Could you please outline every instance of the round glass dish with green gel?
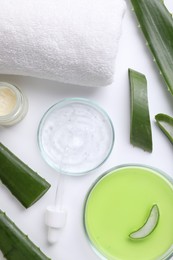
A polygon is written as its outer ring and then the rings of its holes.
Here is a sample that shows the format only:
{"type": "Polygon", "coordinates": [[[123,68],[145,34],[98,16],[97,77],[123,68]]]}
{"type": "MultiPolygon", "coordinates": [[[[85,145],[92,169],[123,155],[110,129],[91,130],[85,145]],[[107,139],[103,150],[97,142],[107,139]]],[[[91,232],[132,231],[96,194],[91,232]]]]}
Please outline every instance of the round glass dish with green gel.
{"type": "Polygon", "coordinates": [[[163,173],[158,170],[146,166],[134,165],[124,165],[110,170],[97,180],[91,188],[86,199],[84,211],[84,223],[85,231],[92,247],[101,258],[101,259],[116,260],[154,260],[169,259],[173,252],[173,181],[163,173]]]}

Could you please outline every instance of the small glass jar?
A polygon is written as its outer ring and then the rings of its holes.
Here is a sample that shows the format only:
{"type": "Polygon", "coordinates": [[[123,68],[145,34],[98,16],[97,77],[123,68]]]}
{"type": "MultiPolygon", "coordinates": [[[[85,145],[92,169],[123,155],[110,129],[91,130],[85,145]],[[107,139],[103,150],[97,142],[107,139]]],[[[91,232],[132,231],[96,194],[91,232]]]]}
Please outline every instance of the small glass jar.
{"type": "Polygon", "coordinates": [[[5,82],[0,82],[0,125],[3,126],[10,126],[15,124],[22,120],[26,114],[28,110],[28,101],[26,97],[21,91],[18,87],[15,86],[5,82]]]}

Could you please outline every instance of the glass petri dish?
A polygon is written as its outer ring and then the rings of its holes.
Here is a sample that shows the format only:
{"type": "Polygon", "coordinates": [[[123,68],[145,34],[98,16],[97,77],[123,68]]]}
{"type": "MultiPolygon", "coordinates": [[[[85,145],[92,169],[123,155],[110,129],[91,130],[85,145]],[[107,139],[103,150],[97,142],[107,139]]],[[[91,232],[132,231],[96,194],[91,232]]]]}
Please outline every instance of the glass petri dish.
{"type": "Polygon", "coordinates": [[[114,142],[114,130],[113,125],[109,117],[105,111],[97,105],[89,100],[80,98],[69,98],[61,101],[52,106],[44,115],[40,122],[38,129],[38,142],[42,156],[47,163],[56,170],[64,174],[72,175],[76,175],[76,176],[85,174],[95,169],[105,162],[112,150],[114,142]]]}
{"type": "Polygon", "coordinates": [[[85,233],[91,246],[101,259],[122,260],[132,260],[137,259],[144,260],[148,259],[153,260],[162,260],[169,259],[173,254],[173,180],[164,173],[157,169],[152,168],[148,166],[138,165],[122,165],[108,171],[95,182],[90,189],[87,195],[84,207],[84,213],[83,217],[85,233]],[[151,214],[152,205],[157,206],[157,212],[151,214]],[[132,237],[134,233],[139,235],[136,238],[132,237]]]}

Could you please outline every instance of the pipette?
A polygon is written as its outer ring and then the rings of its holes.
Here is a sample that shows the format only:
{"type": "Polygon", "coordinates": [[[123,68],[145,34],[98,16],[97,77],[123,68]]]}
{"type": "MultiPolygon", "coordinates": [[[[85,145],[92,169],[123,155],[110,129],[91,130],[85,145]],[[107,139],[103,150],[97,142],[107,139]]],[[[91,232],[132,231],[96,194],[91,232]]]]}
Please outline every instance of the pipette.
{"type": "MultiPolygon", "coordinates": [[[[63,228],[65,225],[67,216],[67,212],[66,212],[63,207],[63,203],[64,185],[65,175],[61,173],[63,161],[63,159],[62,157],[60,168],[59,178],[58,178],[55,196],[54,205],[48,206],[46,210],[45,217],[45,224],[46,224],[48,228],[48,232],[47,236],[48,242],[52,244],[56,243],[58,239],[59,229],[63,228]]],[[[63,158],[66,154],[67,156],[68,148],[67,146],[63,154],[63,158]]]]}

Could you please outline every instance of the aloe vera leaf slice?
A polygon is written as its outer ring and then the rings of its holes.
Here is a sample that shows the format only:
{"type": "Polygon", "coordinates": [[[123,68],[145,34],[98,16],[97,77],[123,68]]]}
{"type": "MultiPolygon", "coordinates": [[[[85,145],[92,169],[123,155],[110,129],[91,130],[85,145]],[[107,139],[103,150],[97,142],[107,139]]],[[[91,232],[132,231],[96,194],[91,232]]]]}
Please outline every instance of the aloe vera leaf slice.
{"type": "Polygon", "coordinates": [[[129,236],[131,237],[129,238],[137,239],[141,239],[146,237],[152,233],[155,229],[159,221],[159,215],[160,217],[159,210],[159,209],[157,205],[155,203],[151,209],[148,217],[144,225],[138,229],[139,230],[132,232],[129,236]]]}
{"type": "Polygon", "coordinates": [[[164,4],[163,0],[131,0],[132,5],[137,18],[146,40],[149,48],[154,57],[154,61],[156,61],[158,67],[161,75],[162,74],[165,81],[167,85],[168,89],[173,96],[173,36],[173,21],[172,16],[164,4]]]}
{"type": "Polygon", "coordinates": [[[159,127],[168,138],[171,143],[173,144],[173,118],[165,114],[160,113],[155,116],[156,122],[159,127]]]}
{"type": "Polygon", "coordinates": [[[7,217],[5,213],[0,210],[0,249],[6,259],[11,260],[46,260],[51,259],[41,252],[41,251],[16,225],[7,217]]]}
{"type": "Polygon", "coordinates": [[[147,82],[146,77],[142,74],[138,72],[131,69],[128,70],[129,74],[130,90],[131,110],[130,137],[130,141],[133,145],[141,148],[146,151],[151,152],[152,152],[152,136],[150,119],[149,112],[148,104],[147,87],[147,82]]]}
{"type": "Polygon", "coordinates": [[[4,185],[8,186],[7,187],[16,198],[21,202],[24,207],[28,208],[40,198],[41,198],[46,191],[50,188],[50,184],[30,168],[25,164],[1,143],[0,144],[0,179],[4,185]]]}

